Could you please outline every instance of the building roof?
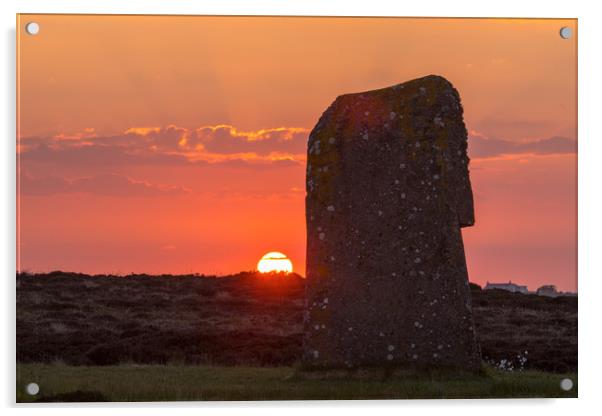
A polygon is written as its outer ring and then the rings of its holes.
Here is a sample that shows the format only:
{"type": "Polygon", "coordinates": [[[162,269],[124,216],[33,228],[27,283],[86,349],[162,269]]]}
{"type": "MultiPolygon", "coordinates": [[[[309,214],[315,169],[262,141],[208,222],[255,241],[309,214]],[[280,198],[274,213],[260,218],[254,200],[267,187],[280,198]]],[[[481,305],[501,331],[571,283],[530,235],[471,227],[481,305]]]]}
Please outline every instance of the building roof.
{"type": "Polygon", "coordinates": [[[506,283],[494,283],[488,282],[487,281],[486,286],[499,286],[506,287],[511,286],[518,287],[522,287],[526,288],[528,286],[524,285],[520,285],[513,283],[510,281],[506,283]]]}

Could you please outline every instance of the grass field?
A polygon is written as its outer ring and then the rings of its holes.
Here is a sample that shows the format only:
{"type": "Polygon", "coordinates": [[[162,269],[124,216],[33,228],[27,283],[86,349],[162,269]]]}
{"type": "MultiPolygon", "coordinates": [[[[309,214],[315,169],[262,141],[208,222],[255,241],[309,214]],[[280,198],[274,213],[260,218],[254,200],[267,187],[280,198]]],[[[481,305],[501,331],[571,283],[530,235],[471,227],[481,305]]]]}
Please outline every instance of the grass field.
{"type": "Polygon", "coordinates": [[[70,366],[62,364],[19,364],[17,368],[17,402],[48,401],[134,401],[253,400],[390,399],[465,398],[537,398],[577,397],[577,374],[556,374],[531,371],[509,372],[486,369],[481,375],[454,374],[435,374],[417,376],[408,372],[397,371],[387,374],[382,370],[335,371],[315,373],[299,371],[291,367],[262,368],[258,367],[239,367],[132,365],[104,366],[100,367],[70,366]],[[31,382],[39,383],[40,391],[36,397],[25,394],[25,386],[31,382]],[[569,377],[575,384],[571,391],[565,392],[559,386],[561,379],[569,377]]]}

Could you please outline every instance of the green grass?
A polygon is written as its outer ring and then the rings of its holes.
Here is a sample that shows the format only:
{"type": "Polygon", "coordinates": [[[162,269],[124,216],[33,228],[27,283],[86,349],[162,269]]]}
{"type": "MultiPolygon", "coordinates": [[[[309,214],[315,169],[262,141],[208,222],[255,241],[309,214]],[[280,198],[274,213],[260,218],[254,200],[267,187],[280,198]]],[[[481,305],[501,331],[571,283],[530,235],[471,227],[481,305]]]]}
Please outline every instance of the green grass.
{"type": "Polygon", "coordinates": [[[239,367],[132,365],[105,366],[101,367],[68,366],[63,364],[19,364],[17,368],[17,402],[32,402],[36,398],[75,401],[97,400],[104,398],[110,401],[177,401],[200,400],[285,400],[356,399],[405,399],[462,398],[577,397],[577,374],[557,374],[538,372],[500,372],[488,368],[479,375],[457,374],[440,374],[420,375],[399,371],[387,374],[382,370],[312,372],[303,372],[291,367],[266,368],[248,367],[239,367]],[[34,381],[40,385],[40,391],[34,399],[25,393],[25,385],[34,381]],[[574,387],[570,392],[563,392],[559,386],[560,380],[567,377],[573,379],[574,387]]]}

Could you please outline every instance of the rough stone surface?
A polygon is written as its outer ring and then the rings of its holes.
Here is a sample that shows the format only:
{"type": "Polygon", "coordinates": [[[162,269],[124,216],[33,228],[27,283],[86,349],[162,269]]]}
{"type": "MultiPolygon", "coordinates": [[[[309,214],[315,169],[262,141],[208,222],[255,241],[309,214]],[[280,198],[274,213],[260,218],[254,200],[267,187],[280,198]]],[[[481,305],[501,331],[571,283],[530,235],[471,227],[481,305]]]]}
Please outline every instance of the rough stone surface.
{"type": "Polygon", "coordinates": [[[474,224],[473,199],[468,170],[467,136],[459,94],[447,80],[438,76],[429,76],[387,88],[338,97],[322,116],[309,136],[306,180],[307,266],[304,354],[305,365],[319,367],[349,367],[390,364],[478,369],[481,363],[480,350],[476,340],[461,229],[474,224]]]}

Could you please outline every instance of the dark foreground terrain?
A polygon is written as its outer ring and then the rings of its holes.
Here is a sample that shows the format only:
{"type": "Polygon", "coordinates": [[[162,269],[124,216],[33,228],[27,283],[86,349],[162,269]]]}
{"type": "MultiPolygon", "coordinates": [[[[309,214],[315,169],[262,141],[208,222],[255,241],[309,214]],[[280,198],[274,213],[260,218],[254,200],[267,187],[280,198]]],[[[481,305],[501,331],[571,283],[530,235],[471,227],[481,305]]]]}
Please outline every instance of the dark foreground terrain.
{"type": "MultiPolygon", "coordinates": [[[[146,364],[244,366],[290,366],[298,362],[301,352],[302,333],[303,279],[297,275],[266,275],[246,273],[218,278],[198,276],[93,276],[54,272],[41,275],[21,274],[17,275],[17,359],[19,363],[52,363],[57,368],[74,365],[98,366],[146,364]]],[[[482,291],[476,285],[472,285],[474,313],[484,360],[495,368],[514,371],[525,369],[559,373],[573,373],[577,371],[577,297],[550,298],[497,291],[482,291]]],[[[20,366],[21,370],[40,368],[35,366],[20,366]]]]}

